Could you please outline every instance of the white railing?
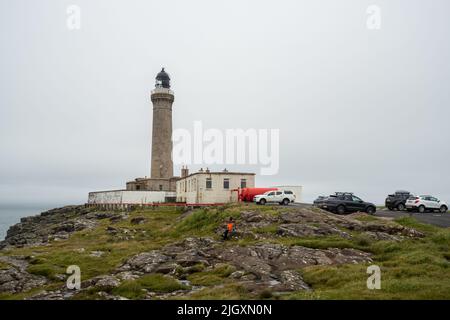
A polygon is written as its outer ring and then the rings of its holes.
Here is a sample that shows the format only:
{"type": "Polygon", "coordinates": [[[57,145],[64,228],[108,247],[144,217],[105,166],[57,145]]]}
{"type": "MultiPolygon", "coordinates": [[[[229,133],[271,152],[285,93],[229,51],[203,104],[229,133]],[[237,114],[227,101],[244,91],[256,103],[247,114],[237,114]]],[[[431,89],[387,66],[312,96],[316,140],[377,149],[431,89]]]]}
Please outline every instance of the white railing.
{"type": "Polygon", "coordinates": [[[167,88],[159,87],[156,88],[151,91],[151,94],[157,93],[161,93],[172,94],[172,95],[174,94],[173,91],[167,88]]]}

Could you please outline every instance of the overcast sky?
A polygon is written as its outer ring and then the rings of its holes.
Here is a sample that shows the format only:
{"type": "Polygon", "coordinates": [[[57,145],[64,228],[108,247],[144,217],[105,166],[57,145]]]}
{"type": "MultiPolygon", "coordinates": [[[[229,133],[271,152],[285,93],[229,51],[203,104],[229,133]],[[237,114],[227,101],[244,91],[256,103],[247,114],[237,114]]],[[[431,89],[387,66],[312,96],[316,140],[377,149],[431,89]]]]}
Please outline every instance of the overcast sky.
{"type": "MultiPolygon", "coordinates": [[[[450,106],[450,25],[448,0],[371,0],[251,1],[247,0],[199,1],[25,0],[0,0],[0,203],[42,203],[69,204],[86,202],[88,191],[123,188],[128,180],[150,174],[151,114],[150,94],[156,74],[163,65],[171,76],[175,98],[173,118],[173,128],[193,129],[193,121],[202,120],[205,128],[280,129],[280,168],[278,176],[256,176],[257,186],[288,184],[304,185],[304,200],[311,201],[318,195],[351,190],[365,200],[382,204],[386,195],[398,189],[433,195],[450,202],[450,130],[449,126],[450,106]],[[81,8],[81,30],[68,30],[66,9],[73,3],[81,8]],[[367,6],[375,4],[381,9],[381,30],[367,29],[367,6]]],[[[259,166],[245,168],[259,173],[259,166]]],[[[229,170],[243,168],[227,166],[229,170]]]]}

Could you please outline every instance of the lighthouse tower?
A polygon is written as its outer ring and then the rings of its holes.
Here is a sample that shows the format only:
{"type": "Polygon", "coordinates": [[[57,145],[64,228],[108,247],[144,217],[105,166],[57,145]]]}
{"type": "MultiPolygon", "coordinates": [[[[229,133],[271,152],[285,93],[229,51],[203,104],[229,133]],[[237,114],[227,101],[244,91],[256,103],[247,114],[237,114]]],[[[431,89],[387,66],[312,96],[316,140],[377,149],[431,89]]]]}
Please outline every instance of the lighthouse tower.
{"type": "Polygon", "coordinates": [[[151,93],[151,100],[153,104],[153,117],[152,140],[151,167],[151,179],[168,179],[173,177],[173,163],[171,155],[172,151],[172,142],[171,138],[172,134],[172,105],[174,101],[174,95],[170,88],[170,75],[163,69],[157,74],[155,88],[151,93]]]}
{"type": "Polygon", "coordinates": [[[151,151],[151,166],[150,177],[137,178],[133,181],[126,182],[126,189],[129,191],[155,191],[176,192],[176,181],[180,178],[173,175],[172,146],[172,105],[174,101],[174,94],[170,89],[170,75],[163,69],[157,74],[155,87],[151,92],[151,99],[153,106],[152,144],[151,151]]]}

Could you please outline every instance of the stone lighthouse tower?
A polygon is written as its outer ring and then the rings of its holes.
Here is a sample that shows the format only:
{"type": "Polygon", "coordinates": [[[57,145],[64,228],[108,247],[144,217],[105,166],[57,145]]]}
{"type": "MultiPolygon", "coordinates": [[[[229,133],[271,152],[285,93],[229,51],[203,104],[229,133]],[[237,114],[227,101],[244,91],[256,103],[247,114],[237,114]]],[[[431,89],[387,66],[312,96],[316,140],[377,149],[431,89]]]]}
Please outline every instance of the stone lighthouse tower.
{"type": "Polygon", "coordinates": [[[170,88],[170,78],[163,68],[157,75],[155,87],[151,92],[151,99],[153,106],[152,148],[151,149],[151,170],[150,177],[137,178],[133,181],[126,182],[126,189],[130,191],[157,191],[176,192],[176,181],[180,178],[173,175],[172,146],[172,105],[174,101],[174,95],[170,88]]]}
{"type": "Polygon", "coordinates": [[[174,95],[170,88],[170,78],[163,68],[157,75],[155,87],[151,94],[151,100],[153,104],[153,117],[152,140],[151,176],[152,179],[168,179],[173,177],[173,163],[171,155],[172,151],[172,105],[174,101],[174,95]]]}

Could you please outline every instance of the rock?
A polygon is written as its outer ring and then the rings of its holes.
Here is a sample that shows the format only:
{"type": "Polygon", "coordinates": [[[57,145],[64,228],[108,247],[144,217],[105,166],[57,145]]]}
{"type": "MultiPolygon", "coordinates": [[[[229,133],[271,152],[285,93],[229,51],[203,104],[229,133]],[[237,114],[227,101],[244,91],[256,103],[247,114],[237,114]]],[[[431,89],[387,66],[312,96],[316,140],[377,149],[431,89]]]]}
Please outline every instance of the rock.
{"type": "Polygon", "coordinates": [[[119,231],[117,228],[110,226],[109,225],[106,229],[107,232],[113,234],[117,234],[119,231]]]}
{"type": "Polygon", "coordinates": [[[242,219],[247,222],[259,222],[265,219],[264,218],[262,215],[257,212],[251,212],[245,211],[241,213],[241,219],[242,219]]]}
{"type": "Polygon", "coordinates": [[[148,252],[139,254],[135,256],[130,259],[123,265],[118,269],[121,271],[137,270],[146,273],[150,273],[154,271],[160,264],[167,262],[170,258],[164,254],[163,254],[156,250],[148,252]]]}
{"type": "Polygon", "coordinates": [[[105,253],[106,252],[100,251],[91,251],[89,255],[89,256],[98,258],[102,257],[105,253]]]}
{"type": "Polygon", "coordinates": [[[22,218],[21,222],[9,228],[5,240],[0,243],[0,249],[9,246],[19,247],[45,244],[49,241],[54,240],[64,240],[69,238],[71,233],[82,230],[94,228],[97,222],[89,221],[86,217],[91,209],[80,206],[66,206],[68,207],[58,208],[46,211],[37,216],[22,218]]]}
{"type": "Polygon", "coordinates": [[[6,263],[10,265],[10,268],[6,269],[0,270],[0,293],[16,293],[25,292],[31,289],[44,285],[47,281],[45,277],[41,276],[32,275],[26,271],[28,264],[22,257],[14,257],[0,256],[0,262],[6,263]]]}
{"type": "Polygon", "coordinates": [[[278,288],[278,290],[296,291],[301,290],[310,290],[310,288],[303,280],[303,279],[298,272],[291,270],[284,270],[286,271],[282,271],[279,278],[280,278],[281,286],[284,288],[278,288]]]}
{"type": "Polygon", "coordinates": [[[93,279],[95,289],[96,288],[105,291],[109,291],[119,286],[120,284],[120,280],[114,276],[111,276],[108,275],[104,276],[100,276],[93,279]]]}
{"type": "Polygon", "coordinates": [[[120,296],[112,295],[106,292],[99,292],[96,294],[102,298],[102,299],[107,300],[128,300],[127,298],[120,296]]]}
{"type": "Polygon", "coordinates": [[[129,215],[125,213],[121,213],[116,215],[115,215],[109,218],[109,220],[113,223],[114,223],[128,219],[129,215]]]}
{"type": "Polygon", "coordinates": [[[239,271],[236,271],[232,273],[231,274],[229,277],[235,279],[239,279],[246,274],[245,273],[244,271],[237,270],[239,271]]]}
{"type": "Polygon", "coordinates": [[[135,217],[133,218],[132,218],[130,222],[135,225],[137,224],[141,224],[145,223],[147,219],[144,217],[135,217]]]}
{"type": "Polygon", "coordinates": [[[327,224],[321,224],[316,226],[307,224],[295,223],[291,223],[289,224],[283,224],[278,227],[277,235],[278,234],[282,236],[303,237],[321,236],[334,235],[338,235],[342,237],[347,239],[352,238],[350,234],[340,230],[327,224]]]}
{"type": "Polygon", "coordinates": [[[116,274],[116,275],[118,278],[124,281],[125,280],[135,280],[139,278],[143,275],[143,273],[135,272],[126,271],[116,274]]]}

